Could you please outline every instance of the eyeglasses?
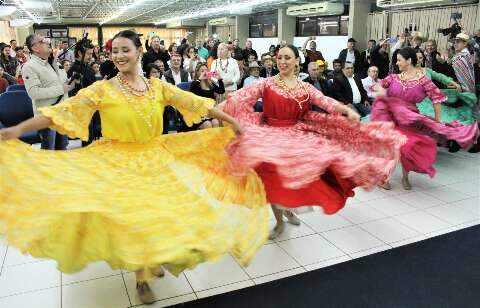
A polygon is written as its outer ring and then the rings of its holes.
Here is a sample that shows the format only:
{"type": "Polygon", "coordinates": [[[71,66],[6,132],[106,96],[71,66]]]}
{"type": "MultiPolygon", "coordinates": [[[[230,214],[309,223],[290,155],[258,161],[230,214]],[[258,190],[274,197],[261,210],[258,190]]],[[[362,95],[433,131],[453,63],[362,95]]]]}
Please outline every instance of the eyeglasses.
{"type": "Polygon", "coordinates": [[[36,44],[42,44],[51,45],[51,43],[50,39],[46,38],[43,38],[43,39],[36,42],[32,43],[32,46],[36,44]]]}

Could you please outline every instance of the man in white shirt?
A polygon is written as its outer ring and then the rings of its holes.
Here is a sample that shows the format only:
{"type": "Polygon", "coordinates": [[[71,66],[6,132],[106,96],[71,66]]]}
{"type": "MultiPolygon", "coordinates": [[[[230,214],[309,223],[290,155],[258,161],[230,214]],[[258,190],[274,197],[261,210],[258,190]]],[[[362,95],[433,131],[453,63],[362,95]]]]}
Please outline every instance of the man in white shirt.
{"type": "Polygon", "coordinates": [[[374,92],[370,90],[370,86],[378,82],[378,68],[375,66],[370,66],[367,72],[368,76],[360,81],[362,81],[362,83],[363,87],[367,93],[368,99],[369,102],[373,102],[377,94],[374,92]]]}
{"type": "Polygon", "coordinates": [[[367,99],[367,94],[364,88],[360,79],[353,74],[353,63],[349,62],[346,62],[343,69],[343,74],[336,74],[333,84],[333,97],[339,101],[342,102],[351,108],[353,108],[359,112],[362,117],[367,116],[370,112],[370,105],[367,99]]]}
{"type": "Polygon", "coordinates": [[[212,72],[217,72],[222,77],[225,88],[226,94],[235,91],[240,81],[240,72],[239,67],[237,61],[229,56],[229,52],[228,47],[225,43],[220,43],[217,50],[218,59],[212,62],[211,69],[212,72]]]}

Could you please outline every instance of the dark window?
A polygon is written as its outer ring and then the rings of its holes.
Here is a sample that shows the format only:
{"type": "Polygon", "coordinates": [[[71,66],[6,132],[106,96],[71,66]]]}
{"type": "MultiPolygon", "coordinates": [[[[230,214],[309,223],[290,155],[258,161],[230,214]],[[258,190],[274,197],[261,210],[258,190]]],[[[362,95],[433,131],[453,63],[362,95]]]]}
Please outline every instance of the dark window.
{"type": "Polygon", "coordinates": [[[307,36],[329,36],[344,35],[348,35],[348,23],[349,19],[348,14],[344,16],[313,17],[301,17],[297,18],[297,23],[296,36],[304,37],[307,36]]]}
{"type": "Polygon", "coordinates": [[[254,14],[249,17],[249,37],[253,38],[270,37],[278,37],[278,11],[273,11],[271,12],[265,12],[254,14]]]}

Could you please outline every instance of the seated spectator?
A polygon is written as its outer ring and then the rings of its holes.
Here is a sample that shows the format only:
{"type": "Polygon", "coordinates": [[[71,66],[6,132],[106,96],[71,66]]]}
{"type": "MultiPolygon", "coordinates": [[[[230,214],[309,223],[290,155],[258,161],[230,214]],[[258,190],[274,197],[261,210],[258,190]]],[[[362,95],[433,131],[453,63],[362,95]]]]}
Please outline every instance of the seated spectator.
{"type": "Polygon", "coordinates": [[[370,104],[367,98],[368,98],[367,93],[364,89],[360,78],[356,77],[353,72],[354,68],[353,63],[349,62],[346,62],[343,69],[342,74],[337,74],[334,80],[333,85],[333,97],[348,106],[357,110],[359,114],[363,117],[370,113],[370,104]]]}
{"type": "Polygon", "coordinates": [[[16,84],[20,85],[24,85],[24,81],[22,75],[22,65],[18,65],[17,68],[15,77],[16,83],[16,84]]]}
{"type": "Polygon", "coordinates": [[[260,76],[260,68],[257,62],[255,61],[250,63],[249,64],[248,68],[249,72],[249,77],[247,77],[244,81],[243,86],[246,87],[262,79],[260,76]]]}
{"type": "Polygon", "coordinates": [[[280,72],[275,68],[274,67],[274,63],[273,59],[270,55],[266,55],[262,57],[262,62],[263,66],[260,71],[260,77],[265,78],[272,77],[278,74],[280,72]]]}
{"type": "Polygon", "coordinates": [[[151,64],[147,64],[145,74],[145,76],[147,79],[154,78],[162,79],[162,75],[158,66],[153,63],[149,63],[151,64]]]}
{"type": "Polygon", "coordinates": [[[327,75],[327,79],[333,79],[337,76],[335,75],[342,75],[343,63],[340,59],[336,59],[334,60],[333,61],[333,71],[330,71],[327,75]]]}
{"type": "Polygon", "coordinates": [[[367,72],[368,76],[366,78],[362,79],[362,84],[364,89],[367,93],[368,99],[369,102],[373,102],[377,94],[370,89],[370,86],[378,82],[378,68],[375,66],[370,66],[367,72]]]}
{"type": "Polygon", "coordinates": [[[9,82],[4,77],[4,71],[3,67],[0,67],[0,94],[5,92],[9,85],[9,82]]]}
{"type": "Polygon", "coordinates": [[[182,82],[188,82],[192,80],[190,75],[187,70],[182,69],[181,67],[181,63],[182,57],[178,54],[172,54],[170,59],[171,63],[171,68],[165,72],[164,76],[166,81],[172,84],[173,85],[177,85],[182,82]]]}
{"type": "Polygon", "coordinates": [[[246,60],[248,64],[249,62],[249,55],[253,54],[255,57],[255,59],[259,59],[258,58],[257,52],[252,48],[252,41],[248,40],[246,42],[246,47],[242,52],[243,58],[245,62],[246,60]]]}
{"type": "Polygon", "coordinates": [[[0,50],[0,65],[4,70],[7,73],[12,76],[15,76],[16,72],[17,65],[18,63],[15,58],[11,57],[10,53],[11,49],[11,48],[8,44],[1,49],[0,50]]]}
{"type": "Polygon", "coordinates": [[[327,80],[320,75],[320,71],[319,66],[316,62],[310,62],[308,66],[308,70],[309,76],[303,81],[309,83],[313,85],[317,90],[321,91],[324,95],[329,96],[330,96],[330,91],[329,86],[327,80]]]}

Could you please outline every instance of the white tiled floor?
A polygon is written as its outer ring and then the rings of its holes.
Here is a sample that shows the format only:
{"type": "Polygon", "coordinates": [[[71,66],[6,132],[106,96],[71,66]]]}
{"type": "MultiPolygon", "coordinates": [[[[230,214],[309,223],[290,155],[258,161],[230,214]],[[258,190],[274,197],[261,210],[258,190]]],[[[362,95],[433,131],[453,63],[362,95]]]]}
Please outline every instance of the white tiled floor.
{"type": "Polygon", "coordinates": [[[176,277],[167,273],[166,277],[151,284],[158,300],[153,306],[142,306],[135,292],[135,274],[112,270],[103,262],[92,264],[79,273],[67,275],[60,273],[55,267],[55,263],[47,260],[39,260],[23,255],[13,247],[9,247],[0,239],[0,308],[72,308],[76,307],[101,308],[164,307],[256,285],[344,262],[436,236],[480,224],[480,155],[461,152],[451,154],[440,150],[436,166],[438,172],[434,180],[420,174],[412,174],[411,179],[414,190],[405,192],[400,185],[401,171],[397,169],[392,177],[393,190],[387,191],[377,189],[371,192],[359,191],[355,198],[348,201],[347,206],[336,215],[324,215],[318,208],[299,215],[303,225],[298,227],[287,225],[285,233],[274,241],[270,241],[261,248],[248,267],[242,268],[229,254],[216,263],[203,264],[176,277]]]}

